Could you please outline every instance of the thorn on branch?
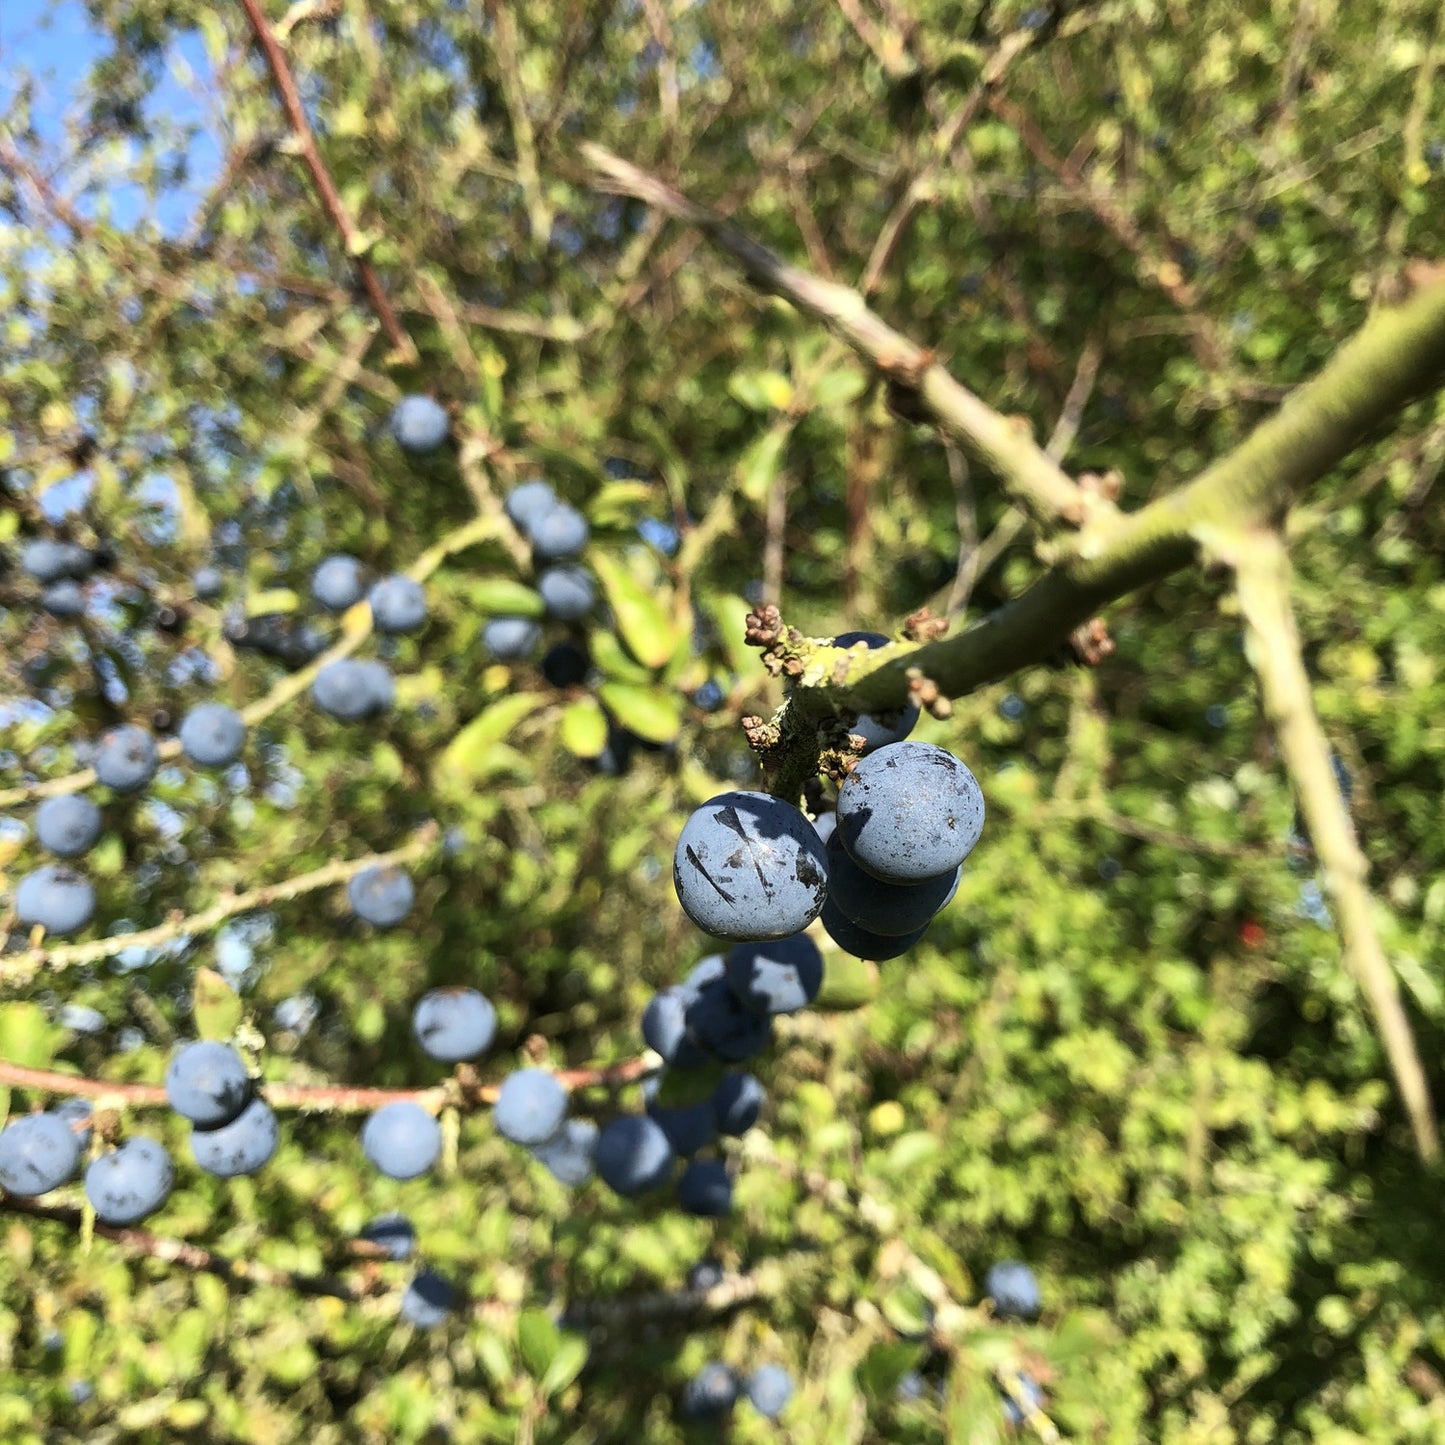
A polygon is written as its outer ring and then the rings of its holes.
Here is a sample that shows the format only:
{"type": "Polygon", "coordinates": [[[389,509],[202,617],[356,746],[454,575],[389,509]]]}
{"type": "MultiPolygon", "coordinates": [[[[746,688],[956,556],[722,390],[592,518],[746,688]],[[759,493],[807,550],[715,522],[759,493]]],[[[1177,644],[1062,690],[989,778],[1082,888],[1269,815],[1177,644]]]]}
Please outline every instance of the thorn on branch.
{"type": "Polygon", "coordinates": [[[1115,651],[1115,645],[1102,619],[1095,617],[1072,630],[1067,639],[1053,650],[1045,660],[1048,665],[1055,668],[1074,666],[1095,666],[1115,651]]]}
{"type": "Polygon", "coordinates": [[[1117,468],[1111,468],[1103,473],[1085,472],[1080,474],[1077,480],[1081,490],[1110,502],[1116,502],[1121,494],[1123,483],[1123,473],[1117,468]]]}

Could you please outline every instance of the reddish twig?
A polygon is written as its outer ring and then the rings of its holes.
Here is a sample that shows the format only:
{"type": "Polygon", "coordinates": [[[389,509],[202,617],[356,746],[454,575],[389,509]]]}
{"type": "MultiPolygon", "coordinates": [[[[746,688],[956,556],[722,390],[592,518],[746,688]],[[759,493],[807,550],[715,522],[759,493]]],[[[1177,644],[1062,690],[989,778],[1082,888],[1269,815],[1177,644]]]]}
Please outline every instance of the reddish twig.
{"type": "Polygon", "coordinates": [[[90,237],[94,232],[94,226],[59,194],[44,175],[29,163],[9,136],[0,135],[0,164],[27,183],[45,208],[78,236],[90,237]]]}
{"type": "Polygon", "coordinates": [[[627,195],[701,230],[739,265],[749,281],[761,291],[781,297],[830,328],[876,368],[902,396],[956,437],[962,445],[997,473],[1046,532],[1063,523],[1080,527],[1094,509],[1072,479],[1043,452],[1026,429],[993,409],[951,375],[931,349],[920,346],[888,325],[855,290],[827,281],[784,260],[713,209],[694,202],[671,185],[591,141],[580,146],[581,157],[592,168],[597,188],[627,195]]]}
{"type": "Polygon", "coordinates": [[[1016,131],[1036,160],[1055,175],[1073,195],[1082,201],[1122,246],[1136,258],[1143,279],[1161,291],[1188,319],[1197,358],[1210,370],[1225,370],[1228,363],[1227,353],[1210,318],[1200,308],[1198,293],[1174,260],[1157,257],[1135,219],[1113,197],[1084,177],[1074,156],[1064,159],[1056,155],[1037,123],[1025,110],[1000,94],[990,94],[988,104],[993,113],[1016,131]]]}
{"type": "Polygon", "coordinates": [[[414,363],[418,355],[414,343],[401,324],[375,270],[362,252],[359,234],[347,214],[341,198],[322,159],[286,57],[269,26],[257,0],[240,0],[282,99],[296,142],[327,214],[342,239],[358,279],[393,348],[403,359],[414,363]]]}
{"type": "MultiPolygon", "coordinates": [[[[314,1086],[264,1084],[260,1087],[267,1103],[277,1110],[341,1113],[369,1112],[391,1102],[410,1101],[436,1113],[448,1105],[475,1108],[494,1104],[500,1085],[480,1083],[466,1066],[441,1084],[421,1089],[395,1089],[336,1085],[314,1086]]],[[[0,1060],[0,1086],[20,1087],[51,1094],[113,1100],[131,1107],[168,1107],[170,1102],[163,1086],[73,1076],[0,1060]]],[[[654,1066],[643,1056],[617,1064],[557,1070],[555,1076],[570,1092],[599,1086],[618,1089],[641,1080],[654,1066]]]]}

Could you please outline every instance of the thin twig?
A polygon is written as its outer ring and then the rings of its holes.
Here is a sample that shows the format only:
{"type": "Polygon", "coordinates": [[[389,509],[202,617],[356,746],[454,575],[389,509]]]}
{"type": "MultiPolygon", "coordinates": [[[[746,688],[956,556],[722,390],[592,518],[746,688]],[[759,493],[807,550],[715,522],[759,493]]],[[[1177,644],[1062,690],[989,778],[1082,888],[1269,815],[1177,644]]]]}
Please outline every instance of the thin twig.
{"type": "Polygon", "coordinates": [[[989,95],[990,110],[1019,134],[1035,159],[1052,172],[1079,199],[1135,258],[1143,280],[1157,288],[1187,317],[1197,359],[1210,371],[1228,371],[1230,355],[1212,320],[1200,309],[1198,294],[1175,261],[1156,256],[1134,217],[1102,188],[1090,182],[1066,160],[1056,155],[1033,117],[1009,99],[995,92],[989,95]]]}
{"type": "MultiPolygon", "coordinates": [[[[397,1292],[397,1284],[387,1276],[388,1253],[364,1240],[346,1240],[345,1251],[360,1263],[356,1279],[290,1270],[247,1259],[235,1259],[196,1244],[131,1227],[117,1227],[93,1221],[93,1232],[130,1253],[220,1278],[231,1286],[279,1288],[310,1297],[328,1297],[355,1304],[397,1292]]],[[[767,1261],[748,1274],[728,1274],[709,1288],[646,1292],[614,1299],[580,1299],[565,1304],[560,1319],[561,1327],[607,1333],[649,1322],[724,1315],[744,1305],[766,1301],[783,1291],[792,1262],[806,1268],[815,1264],[813,1254],[802,1251],[787,1259],[767,1261]]],[[[71,1205],[45,1203],[0,1191],[0,1210],[83,1231],[86,1211],[71,1205]]],[[[471,1300],[466,1312],[499,1327],[515,1316],[520,1306],[498,1300],[471,1300]]]]}
{"type": "MultiPolygon", "coordinates": [[[[1030,31],[1016,31],[1006,35],[985,65],[977,81],[966,98],[940,127],[933,141],[932,158],[911,180],[881,228],[865,267],[859,289],[864,298],[872,296],[880,284],[885,270],[898,243],[917,209],[934,195],[936,183],[945,166],[953,164],[959,141],[976,116],[991,88],[999,82],[1016,56],[1029,47],[1034,39],[1030,31]]],[[[847,0],[839,0],[841,8],[847,0]]]]}
{"type": "Polygon", "coordinates": [[[288,432],[288,439],[296,449],[296,455],[302,454],[297,443],[307,441],[357,378],[362,369],[378,323],[368,318],[365,323],[327,370],[325,384],[319,397],[310,407],[298,413],[288,432]]]}
{"type": "Polygon", "coordinates": [[[1062,462],[1076,439],[1088,401],[1092,394],[1103,356],[1103,345],[1099,337],[1091,336],[1086,342],[1080,354],[1074,377],[1052,434],[1045,449],[1048,455],[1056,461],[1062,462]]]}
{"type": "Polygon", "coordinates": [[[212,931],[229,918],[349,881],[367,868],[403,864],[421,859],[434,847],[439,830],[433,822],[423,826],[411,841],[389,852],[333,862],[311,872],[226,897],[210,907],[145,930],[73,944],[33,948],[0,959],[0,980],[9,985],[28,982],[40,971],[60,972],[71,967],[98,962],[132,949],[149,949],[212,931]]]}
{"type": "Polygon", "coordinates": [[[1400,132],[1403,154],[1399,169],[1407,184],[1399,190],[1394,213],[1386,232],[1385,247],[1388,255],[1396,261],[1403,254],[1412,212],[1409,202],[1423,161],[1425,126],[1431,107],[1437,100],[1436,79],[1445,51],[1445,4],[1437,4],[1434,33],[1417,69],[1411,104],[1400,132]]]}
{"type": "Polygon", "coordinates": [[[312,21],[333,19],[339,15],[342,7],[341,0],[295,0],[275,28],[276,35],[284,42],[298,26],[312,21]]]}
{"type": "Polygon", "coordinates": [[[955,515],[958,534],[958,550],[956,571],[944,609],[944,616],[953,617],[966,608],[971,592],[976,580],[979,561],[977,519],[967,460],[952,439],[944,436],[943,443],[955,500],[955,515]]]}
{"type": "Polygon", "coordinates": [[[675,149],[678,138],[679,102],[680,90],[676,58],[676,46],[674,33],[661,0],[642,0],[644,12],[659,52],[657,66],[660,107],[666,124],[670,150],[675,149]]]}
{"type": "MultiPolygon", "coordinates": [[[[574,342],[583,338],[589,328],[573,317],[549,318],[472,303],[450,300],[453,311],[463,322],[485,329],[563,342],[574,342]]],[[[230,268],[235,276],[256,281],[279,290],[340,304],[349,303],[352,298],[350,291],[325,280],[288,273],[271,273],[255,268],[236,265],[230,268]]],[[[433,303],[425,298],[400,294],[395,301],[396,308],[405,313],[436,317],[433,303]]]]}
{"type": "MultiPolygon", "coordinates": [[[[325,1296],[352,1302],[390,1288],[378,1273],[360,1287],[329,1275],[310,1275],[245,1259],[232,1259],[193,1243],[160,1236],[136,1228],[112,1226],[96,1221],[93,1232],[122,1246],[128,1251],[194,1271],[216,1275],[229,1283],[285,1288],[307,1296],[325,1296]]],[[[7,1193],[0,1195],[0,1206],[9,1212],[60,1223],[77,1230],[82,1227],[83,1210],[72,1206],[46,1204],[7,1193]]]]}
{"type": "Polygon", "coordinates": [[[454,363],[471,385],[477,386],[481,378],[481,369],[456,307],[446,291],[424,270],[418,269],[415,282],[422,300],[447,342],[449,353],[454,363]]]}
{"type": "Polygon", "coordinates": [[[564,1328],[613,1330],[640,1323],[699,1315],[718,1315],[742,1305],[778,1294],[785,1280],[785,1271],[776,1261],[761,1265],[752,1273],[727,1276],[706,1289],[658,1290],[607,1300],[578,1300],[567,1303],[560,1322],[564,1328]]]}
{"type": "Polygon", "coordinates": [[[1440,1143],[1435,1111],[1416,1044],[1373,914],[1374,905],[1366,884],[1368,867],[1334,777],[1328,743],[1315,710],[1289,594],[1290,569],[1287,553],[1278,532],[1270,528],[1219,540],[1215,554],[1235,568],[1236,593],[1246,628],[1246,653],[1258,678],[1264,709],[1272,723],[1339,922],[1346,963],[1361,986],[1408,1115],[1418,1153],[1427,1164],[1440,1159],[1440,1143]]]}
{"type": "Polygon", "coordinates": [[[820,278],[785,261],[711,209],[696,204],[668,184],[590,141],[581,147],[582,155],[607,187],[635,197],[701,230],[740,265],[750,280],[763,291],[783,297],[826,324],[894,383],[913,389],[940,424],[976,457],[1000,475],[1008,487],[1047,530],[1063,522],[1079,526],[1099,500],[1090,498],[1037,446],[1029,432],[993,409],[957,381],[929,352],[886,324],[853,289],[820,278]]]}
{"type": "Polygon", "coordinates": [[[1101,796],[1091,796],[1077,802],[1046,805],[1035,815],[1035,821],[1088,822],[1143,842],[1192,854],[1239,859],[1262,859],[1279,857],[1279,849],[1261,844],[1249,844],[1179,833],[1118,812],[1108,807],[1101,796]]]}
{"type": "Polygon", "coordinates": [[[398,358],[412,364],[419,358],[416,347],[400,321],[373,266],[365,256],[361,240],[321,156],[285,54],[271,30],[257,0],[240,0],[283,102],[298,149],[309,170],[322,205],[341,238],[358,279],[398,358]]]}
{"type": "Polygon", "coordinates": [[[545,246],[550,238],[553,216],[540,175],[535,129],[528,107],[518,54],[515,7],[504,0],[488,0],[486,8],[492,23],[491,34],[498,67],[503,102],[508,112],[517,158],[517,179],[525,199],[532,239],[538,246],[545,246]]]}
{"type": "Polygon", "coordinates": [[[0,132],[0,164],[26,182],[47,210],[61,221],[77,236],[92,237],[97,228],[56,191],[47,178],[26,160],[10,136],[0,132]]]}
{"type": "Polygon", "coordinates": [[[900,37],[892,33],[886,34],[864,10],[858,0],[836,0],[838,8],[873,55],[889,78],[896,81],[908,78],[915,70],[915,64],[910,58],[900,37]]]}

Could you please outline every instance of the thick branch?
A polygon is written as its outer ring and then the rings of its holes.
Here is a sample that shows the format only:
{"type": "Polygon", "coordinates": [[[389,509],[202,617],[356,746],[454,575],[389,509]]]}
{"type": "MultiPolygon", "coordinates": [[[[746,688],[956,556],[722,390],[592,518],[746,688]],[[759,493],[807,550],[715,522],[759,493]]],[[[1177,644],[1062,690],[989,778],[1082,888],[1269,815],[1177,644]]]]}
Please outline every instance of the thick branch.
{"type": "Polygon", "coordinates": [[[839,653],[820,649],[793,694],[793,704],[814,717],[900,706],[909,696],[907,669],[917,666],[952,698],[1046,659],[1077,628],[1107,604],[1186,565],[1217,536],[1278,520],[1287,507],[1348,454],[1363,436],[1445,380],[1445,281],[1424,285],[1401,306],[1377,310],[1313,380],[1300,387],[1240,445],[1185,486],[1132,514],[1098,518],[1059,548],[1054,565],[1026,591],[960,635],[915,648],[897,647],[854,658],[842,685],[832,680],[839,653]]]}
{"type": "Polygon", "coordinates": [[[401,324],[375,270],[364,254],[364,247],[321,156],[286,57],[269,26],[258,0],[240,0],[280,95],[298,147],[326,213],[342,240],[359,282],[399,359],[414,363],[418,355],[414,343],[401,324]]]}
{"type": "Polygon", "coordinates": [[[1431,1164],[1440,1158],[1440,1142],[1434,1108],[1406,1012],[1374,921],[1372,901],[1366,884],[1367,862],[1357,840],[1331,767],[1329,746],[1316,714],[1289,597],[1289,559],[1277,531],[1267,530],[1245,534],[1220,549],[1220,556],[1236,568],[1236,589],[1246,627],[1246,652],[1258,678],[1265,711],[1272,724],[1339,921],[1346,961],[1363,990],[1406,1109],[1420,1157],[1431,1164]]]}
{"type": "Polygon", "coordinates": [[[1035,443],[1027,428],[998,413],[960,383],[926,350],[895,330],[870,309],[856,289],[823,280],[787,262],[710,209],[694,203],[671,186],[594,143],[584,143],[581,154],[612,190],[632,196],[703,231],[739,263],[751,282],[767,293],[780,296],[823,322],[891,380],[916,390],[930,412],[976,459],[992,469],[1046,530],[1063,522],[1079,525],[1088,513],[1088,499],[1060,467],[1035,443]]]}

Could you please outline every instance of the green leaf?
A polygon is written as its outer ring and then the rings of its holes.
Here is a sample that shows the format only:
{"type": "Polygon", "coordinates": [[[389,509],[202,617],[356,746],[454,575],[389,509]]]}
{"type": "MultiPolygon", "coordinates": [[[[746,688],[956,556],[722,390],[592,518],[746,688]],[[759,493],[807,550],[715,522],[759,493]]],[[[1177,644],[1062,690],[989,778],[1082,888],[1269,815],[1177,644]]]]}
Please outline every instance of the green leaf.
{"type": "Polygon", "coordinates": [[[542,1379],[556,1357],[562,1342],[562,1337],[556,1325],[547,1313],[537,1308],[521,1312],[517,1326],[519,1351],[525,1367],[534,1378],[542,1379]]]}
{"type": "Polygon", "coordinates": [[[606,676],[622,681],[647,684],[652,681],[653,673],[626,653],[616,634],[598,627],[591,633],[590,644],[593,660],[606,676]]]}
{"type": "Polygon", "coordinates": [[[746,373],[735,373],[728,381],[728,393],[742,405],[756,412],[785,409],[792,404],[794,390],[791,380],[776,371],[766,370],[746,373]]]}
{"type": "Polygon", "coordinates": [[[739,461],[737,471],[738,488],[745,497],[756,504],[764,500],[779,474],[787,444],[792,432],[792,421],[786,421],[775,426],[753,441],[744,451],[739,461]]]}
{"type": "Polygon", "coordinates": [[[639,436],[651,443],[658,455],[658,463],[672,497],[679,500],[686,494],[687,468],[683,458],[670,436],[649,411],[643,409],[635,412],[634,420],[639,436]]]}
{"type": "Polygon", "coordinates": [[[754,608],[744,598],[736,594],[718,593],[707,597],[704,608],[713,623],[731,670],[740,675],[763,672],[760,650],[745,642],[746,617],[754,608]]]}
{"type": "Polygon", "coordinates": [[[947,1415],[948,1439],[968,1442],[972,1445],[998,1445],[1002,1439],[1001,1424],[1004,1418],[997,1390],[992,1381],[983,1381],[963,1368],[951,1371],[947,1415]]]}
{"type": "Polygon", "coordinates": [[[509,1384],[515,1372],[503,1338],[496,1333],[488,1333],[481,1336],[476,1342],[477,1359],[484,1372],[496,1386],[509,1384]]]}
{"type": "Polygon", "coordinates": [[[923,1359],[923,1350],[919,1345],[903,1342],[876,1343],[868,1352],[858,1367],[858,1380],[864,1391],[876,1400],[890,1400],[902,1378],[923,1359]]]}
{"type": "Polygon", "coordinates": [[[565,1334],[561,1338],[551,1361],[541,1379],[540,1386],[543,1393],[549,1397],[560,1393],[578,1377],[586,1364],[589,1352],[585,1339],[575,1334],[565,1334]]]}
{"type": "Polygon", "coordinates": [[[886,1321],[900,1334],[909,1338],[922,1338],[932,1329],[934,1313],[926,1297],[913,1283],[905,1281],[896,1285],[883,1296],[878,1305],[886,1321]]]}
{"type": "Polygon", "coordinates": [[[601,527],[629,524],[656,503],[659,488],[653,483],[634,479],[608,482],[592,497],[586,508],[586,515],[593,525],[601,527]]]}
{"type": "Polygon", "coordinates": [[[888,1167],[893,1172],[904,1175],[909,1175],[922,1164],[937,1157],[942,1147],[936,1137],[923,1131],[917,1131],[903,1135],[894,1142],[888,1154],[888,1167]]]}
{"type": "Polygon", "coordinates": [[[838,952],[826,955],[823,983],[813,1006],[818,1009],[833,1011],[849,1011],[864,1007],[877,999],[880,986],[880,974],[876,964],[838,952]]]}
{"type": "Polygon", "coordinates": [[[665,688],[609,681],[602,684],[598,694],[602,702],[621,724],[647,741],[661,744],[673,741],[678,735],[681,725],[681,707],[675,695],[665,688]]]}
{"type": "Polygon", "coordinates": [[[241,1020],[244,1011],[242,1001],[219,973],[209,968],[203,967],[196,970],[193,985],[193,1014],[198,1037],[209,1040],[225,1040],[233,1035],[241,1020]]]}
{"type": "Polygon", "coordinates": [[[51,1062],[54,1045],[54,1030],[40,1006],[31,1001],[17,1001],[0,1006],[0,1057],[8,1062],[30,1067],[44,1067],[51,1062]]]}
{"type": "Polygon", "coordinates": [[[518,580],[501,577],[487,577],[470,582],[465,589],[465,599],[468,605],[479,614],[487,617],[512,616],[535,618],[544,615],[545,606],[539,593],[532,587],[518,580]]]}
{"type": "Polygon", "coordinates": [[[809,395],[815,406],[825,408],[844,406],[857,399],[867,389],[868,377],[861,369],[851,366],[841,366],[824,373],[811,384],[809,395]]]}
{"type": "Polygon", "coordinates": [[[606,553],[599,552],[590,559],[615,618],[618,632],[633,655],[650,668],[659,669],[667,663],[677,643],[677,630],[672,617],[672,600],[670,590],[643,584],[615,558],[606,553]]]}
{"type": "Polygon", "coordinates": [[[560,737],[563,745],[578,758],[595,758],[605,749],[607,738],[607,722],[605,713],[596,700],[588,697],[569,704],[563,713],[560,728],[560,737]]]}
{"type": "Polygon", "coordinates": [[[118,876],[125,866],[125,844],[120,834],[112,832],[104,835],[92,850],[87,860],[87,870],[93,877],[112,878],[118,876]]]}
{"type": "Polygon", "coordinates": [[[228,42],[225,30],[218,16],[203,7],[197,14],[196,23],[202,34],[207,55],[213,66],[218,68],[225,56],[228,42]]]}
{"type": "Polygon", "coordinates": [[[436,776],[445,783],[483,777],[490,771],[493,751],[520,721],[546,702],[546,698],[540,694],[520,693],[503,697],[475,717],[458,732],[442,752],[437,764],[436,776]]]}

